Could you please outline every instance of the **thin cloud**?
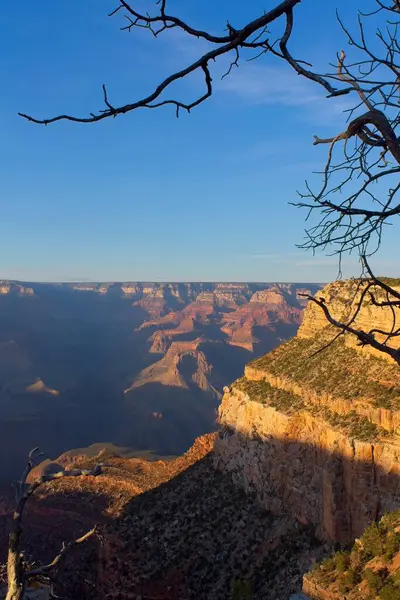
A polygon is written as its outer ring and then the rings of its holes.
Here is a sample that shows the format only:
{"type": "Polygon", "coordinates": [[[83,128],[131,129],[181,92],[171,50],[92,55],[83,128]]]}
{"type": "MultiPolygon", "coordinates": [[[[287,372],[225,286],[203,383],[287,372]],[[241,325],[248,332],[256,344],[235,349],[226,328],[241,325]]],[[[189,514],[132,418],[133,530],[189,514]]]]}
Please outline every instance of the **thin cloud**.
{"type": "Polygon", "coordinates": [[[284,252],[280,254],[277,253],[273,254],[266,253],[268,254],[261,253],[259,254],[252,254],[251,257],[254,258],[266,258],[271,259],[271,258],[275,259],[279,259],[281,260],[285,259],[290,256],[299,256],[299,252],[284,252]]]}
{"type": "MultiPolygon", "coordinates": [[[[269,262],[285,264],[289,264],[293,266],[302,268],[306,267],[331,266],[339,265],[339,256],[314,256],[304,257],[298,252],[288,252],[286,253],[267,253],[253,254],[251,258],[266,260],[269,262]]],[[[342,266],[346,267],[354,266],[361,263],[358,258],[342,258],[342,266]]]]}
{"type": "MultiPolygon", "coordinates": [[[[328,266],[332,266],[339,265],[339,257],[316,257],[314,258],[306,259],[304,260],[296,261],[295,266],[300,267],[305,267],[328,266]]],[[[342,259],[342,266],[352,266],[356,264],[360,264],[358,260],[348,260],[342,259]]]]}
{"type": "MultiPolygon", "coordinates": [[[[335,125],[339,122],[345,124],[346,116],[343,112],[352,107],[351,100],[342,97],[327,99],[325,91],[317,84],[297,74],[289,66],[275,66],[261,62],[251,63],[244,61],[240,63],[240,67],[233,69],[228,77],[222,77],[228,70],[232,57],[226,56],[211,66],[214,92],[234,95],[247,105],[272,105],[298,108],[296,115],[299,121],[321,125],[335,125]]],[[[180,68],[194,61],[211,49],[213,45],[203,39],[199,39],[187,35],[179,29],[172,29],[158,39],[158,43],[164,47],[162,58],[163,65],[166,61],[172,68],[180,68]]],[[[197,72],[181,81],[180,85],[187,85],[191,88],[204,89],[204,78],[202,74],[197,72]]],[[[270,148],[260,148],[260,154],[267,156],[270,148]]]]}
{"type": "Polygon", "coordinates": [[[88,277],[83,277],[77,276],[79,277],[67,277],[63,278],[63,281],[72,283],[75,282],[83,282],[85,283],[94,282],[94,280],[88,277]]]}
{"type": "Polygon", "coordinates": [[[252,257],[254,259],[260,259],[267,260],[275,262],[288,262],[289,258],[294,257],[299,257],[299,253],[291,252],[287,253],[261,253],[253,254],[252,257]]]}
{"type": "Polygon", "coordinates": [[[261,64],[257,65],[242,64],[240,68],[235,70],[217,86],[220,92],[233,94],[242,99],[245,103],[252,105],[271,105],[295,107],[301,108],[298,114],[299,119],[317,124],[329,124],[340,120],[344,123],[347,116],[343,112],[352,106],[350,99],[336,98],[326,99],[324,92],[318,85],[295,73],[288,68],[276,67],[261,64]]]}
{"type": "Polygon", "coordinates": [[[253,104],[280,104],[294,106],[301,106],[316,102],[320,97],[311,87],[305,79],[297,76],[292,72],[281,69],[263,65],[255,65],[251,66],[243,66],[231,73],[220,87],[222,91],[233,93],[253,104]]]}

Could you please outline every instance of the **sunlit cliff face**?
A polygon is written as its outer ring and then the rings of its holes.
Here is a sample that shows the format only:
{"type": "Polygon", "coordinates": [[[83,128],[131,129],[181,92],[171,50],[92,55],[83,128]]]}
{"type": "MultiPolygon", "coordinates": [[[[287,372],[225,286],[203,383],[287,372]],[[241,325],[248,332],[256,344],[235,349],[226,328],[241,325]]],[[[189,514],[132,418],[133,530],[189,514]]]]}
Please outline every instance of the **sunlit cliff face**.
{"type": "MultiPolygon", "coordinates": [[[[220,433],[216,442],[215,459],[217,467],[232,474],[234,481],[246,490],[255,492],[264,507],[279,512],[289,509],[301,522],[315,525],[320,537],[339,542],[348,542],[360,535],[367,525],[380,515],[400,506],[399,436],[400,432],[400,371],[394,362],[356,345],[350,334],[330,343],[338,332],[327,323],[321,309],[312,303],[305,310],[303,322],[296,337],[246,366],[245,375],[226,388],[219,411],[220,433]]],[[[355,303],[353,282],[328,285],[319,292],[337,317],[347,316],[355,303]]],[[[360,311],[357,326],[387,328],[388,312],[367,302],[360,311]]]]}

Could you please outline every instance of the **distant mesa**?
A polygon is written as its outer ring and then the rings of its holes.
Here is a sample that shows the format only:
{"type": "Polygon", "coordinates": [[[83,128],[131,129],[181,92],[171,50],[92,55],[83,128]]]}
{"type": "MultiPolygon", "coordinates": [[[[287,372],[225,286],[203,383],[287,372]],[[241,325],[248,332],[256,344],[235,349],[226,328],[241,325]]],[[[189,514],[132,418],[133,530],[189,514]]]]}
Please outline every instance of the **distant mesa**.
{"type": "Polygon", "coordinates": [[[46,386],[42,379],[37,379],[35,382],[25,387],[25,391],[28,393],[33,394],[40,394],[45,393],[49,394],[53,396],[59,396],[60,392],[57,390],[50,388],[46,386]]]}
{"type": "MultiPolygon", "coordinates": [[[[205,326],[216,326],[220,329],[219,340],[227,336],[226,342],[230,345],[242,348],[250,352],[254,352],[258,344],[273,333],[276,324],[281,323],[287,326],[287,331],[280,339],[286,339],[295,332],[301,321],[303,309],[307,300],[299,294],[312,292],[305,287],[289,284],[272,284],[263,286],[259,284],[221,284],[214,285],[211,289],[201,291],[196,296],[194,301],[186,305],[183,309],[171,312],[157,317],[154,302],[152,312],[153,318],[142,323],[138,329],[157,327],[148,340],[151,344],[150,353],[166,353],[174,337],[200,330],[205,326]],[[265,328],[263,333],[260,328],[265,328]]],[[[149,312],[149,298],[145,301],[141,300],[139,304],[149,312]]]]}
{"type": "Polygon", "coordinates": [[[286,304],[285,299],[282,291],[277,288],[272,287],[272,288],[259,291],[254,293],[250,299],[250,303],[258,303],[265,304],[273,306],[282,306],[286,304]]]}
{"type": "Polygon", "coordinates": [[[4,295],[13,294],[20,296],[34,296],[34,291],[32,287],[28,287],[15,282],[1,280],[0,283],[0,295],[4,295]]]}
{"type": "Polygon", "coordinates": [[[208,392],[218,398],[221,396],[217,389],[212,385],[209,379],[212,369],[211,365],[209,365],[203,352],[197,348],[204,341],[201,337],[191,341],[181,342],[173,342],[169,348],[165,356],[157,362],[142,370],[132,383],[123,393],[128,394],[137,388],[152,383],[157,383],[166,386],[171,386],[183,388],[197,387],[203,391],[208,392]]]}
{"type": "Polygon", "coordinates": [[[136,285],[123,285],[122,284],[121,289],[123,293],[124,294],[131,297],[137,294],[138,290],[138,286],[136,285]]]}
{"type": "Polygon", "coordinates": [[[76,284],[72,284],[71,287],[74,291],[76,291],[93,292],[101,294],[105,294],[109,291],[110,284],[85,283],[78,283],[76,284]]]}
{"type": "MultiPolygon", "coordinates": [[[[221,331],[230,337],[229,344],[241,347],[251,352],[255,350],[256,345],[261,341],[257,335],[260,327],[272,330],[277,323],[285,324],[294,328],[298,327],[301,321],[302,315],[302,309],[296,302],[297,298],[287,297],[288,290],[281,289],[277,286],[272,286],[271,288],[260,290],[254,293],[251,297],[249,302],[244,305],[239,307],[234,311],[223,315],[222,322],[221,331]]],[[[290,288],[288,292],[293,292],[290,288]]]]}

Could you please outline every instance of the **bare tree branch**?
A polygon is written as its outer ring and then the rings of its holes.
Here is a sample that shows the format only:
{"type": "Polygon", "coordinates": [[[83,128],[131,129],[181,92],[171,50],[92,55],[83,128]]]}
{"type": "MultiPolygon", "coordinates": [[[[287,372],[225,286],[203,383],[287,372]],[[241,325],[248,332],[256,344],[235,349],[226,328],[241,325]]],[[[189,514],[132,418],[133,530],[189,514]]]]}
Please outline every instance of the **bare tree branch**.
{"type": "Polygon", "coordinates": [[[390,347],[385,343],[381,343],[376,340],[374,334],[374,330],[372,330],[368,333],[349,324],[339,321],[333,317],[323,297],[318,298],[305,294],[302,295],[310,301],[314,303],[322,309],[326,318],[329,323],[343,332],[351,333],[356,337],[363,346],[368,345],[381,352],[388,355],[396,361],[400,366],[400,349],[390,347]]]}
{"type": "Polygon", "coordinates": [[[327,156],[317,184],[306,182],[306,189],[299,194],[300,199],[294,205],[307,210],[306,221],[316,216],[305,231],[305,239],[300,247],[314,251],[327,249],[338,256],[340,265],[343,254],[355,252],[361,256],[371,285],[368,289],[370,303],[377,307],[391,309],[393,327],[361,331],[356,328],[353,319],[349,324],[336,321],[325,304],[315,298],[310,300],[320,305],[329,321],[342,332],[353,333],[362,344],[368,344],[397,359],[398,351],[387,343],[398,334],[395,309],[400,305],[400,293],[390,285],[375,277],[366,260],[378,251],[386,225],[391,224],[400,216],[400,46],[398,40],[400,21],[400,0],[376,0],[376,10],[356,15],[354,31],[347,27],[341,18],[337,16],[344,39],[336,58],[325,73],[317,73],[308,61],[296,58],[290,47],[295,26],[295,13],[302,0],[285,0],[238,29],[227,20],[226,33],[219,35],[194,27],[167,11],[167,0],[159,0],[157,15],[143,14],[134,7],[135,1],[117,0],[117,5],[110,16],[124,13],[126,24],[120,29],[130,33],[136,28],[146,28],[156,37],[171,29],[176,29],[191,37],[202,40],[208,44],[208,50],[184,68],[166,78],[149,94],[141,99],[118,106],[110,101],[107,89],[103,84],[103,100],[105,108],[84,117],[65,114],[42,119],[23,113],[19,115],[32,122],[46,125],[61,120],[90,123],[125,114],[140,108],[152,109],[172,105],[178,117],[182,108],[187,113],[214,95],[211,66],[217,60],[225,56],[233,56],[224,77],[228,76],[238,64],[244,52],[255,51],[248,60],[255,60],[267,54],[284,62],[298,75],[320,87],[328,98],[346,95],[356,101],[347,111],[337,134],[325,136],[314,136],[314,146],[327,145],[327,156]],[[174,84],[185,79],[194,73],[201,73],[204,80],[204,91],[190,102],[164,96],[174,84]],[[278,30],[282,23],[282,31],[276,39],[271,39],[271,24],[278,30]],[[383,343],[375,338],[378,334],[387,338],[383,343]],[[371,39],[371,27],[367,27],[368,19],[375,29],[371,39]]]}
{"type": "Polygon", "coordinates": [[[355,111],[367,108],[366,112],[350,119],[346,129],[334,136],[326,138],[314,136],[314,145],[329,144],[328,157],[322,174],[323,182],[318,191],[314,191],[308,183],[306,192],[300,194],[301,201],[295,204],[308,210],[308,216],[317,211],[321,220],[306,231],[306,241],[300,246],[313,250],[331,248],[340,255],[346,252],[355,250],[365,256],[374,254],[379,248],[385,224],[400,215],[400,184],[398,176],[400,169],[400,139],[397,133],[400,122],[399,88],[400,62],[400,49],[397,39],[397,24],[386,20],[384,10],[392,12],[392,8],[378,2],[378,10],[368,15],[358,14],[358,36],[353,35],[339,18],[339,23],[347,39],[351,52],[359,52],[359,58],[348,61],[344,49],[338,54],[336,74],[330,76],[352,86],[361,102],[348,113],[352,118],[355,111]],[[382,27],[377,26],[376,36],[385,50],[381,54],[368,43],[363,19],[371,15],[375,20],[378,13],[382,18],[382,27]],[[350,150],[350,142],[355,145],[350,150]],[[338,158],[342,150],[342,159],[338,158]]]}
{"type": "Polygon", "coordinates": [[[167,29],[178,28],[191,36],[204,39],[208,42],[217,46],[183,69],[171,75],[158,85],[152,93],[140,100],[117,107],[109,103],[104,84],[103,89],[104,102],[107,108],[91,114],[87,117],[78,117],[66,114],[44,119],[40,119],[24,113],[19,113],[20,116],[34,123],[47,125],[61,120],[65,120],[83,123],[91,123],[130,112],[139,108],[156,108],[170,104],[175,105],[178,115],[180,107],[188,112],[206,100],[212,93],[209,66],[210,62],[233,51],[236,53],[236,60],[231,64],[230,72],[233,65],[237,64],[240,48],[264,48],[267,52],[270,48],[267,40],[259,41],[259,35],[263,35],[269,25],[281,17],[286,16],[287,23],[285,32],[281,41],[281,47],[282,55],[299,74],[322,85],[331,96],[346,94],[353,90],[353,85],[342,89],[335,89],[328,80],[302,67],[303,61],[297,61],[292,57],[287,48],[287,44],[293,27],[293,8],[302,0],[285,0],[271,10],[250,22],[240,29],[235,29],[228,23],[228,35],[216,36],[190,26],[177,17],[166,14],[165,2],[161,3],[160,15],[153,17],[149,15],[144,15],[132,8],[131,4],[123,0],[119,0],[120,4],[110,15],[114,15],[121,9],[126,9],[129,24],[122,29],[129,31],[136,27],[143,27],[149,29],[156,37],[167,29]],[[173,99],[159,100],[163,92],[169,88],[171,84],[188,76],[198,70],[204,70],[207,92],[189,104],[173,99]],[[161,25],[159,29],[154,29],[155,25],[161,25]]]}
{"type": "Polygon", "coordinates": [[[97,532],[96,526],[90,530],[80,537],[68,543],[67,544],[63,543],[61,550],[51,562],[45,565],[36,568],[29,571],[25,572],[24,576],[26,581],[29,582],[30,579],[40,576],[44,576],[54,571],[59,565],[62,560],[71,549],[80,544],[84,542],[97,532]]]}
{"type": "Polygon", "coordinates": [[[27,483],[28,477],[34,467],[36,462],[42,454],[37,447],[29,453],[28,462],[16,489],[16,506],[13,514],[12,527],[9,538],[9,545],[7,567],[8,588],[6,600],[22,600],[27,582],[35,575],[44,575],[55,569],[67,552],[73,547],[89,538],[96,530],[91,530],[77,540],[63,546],[60,552],[51,563],[32,571],[27,570],[21,551],[22,519],[27,501],[41,485],[64,477],[97,476],[101,474],[101,467],[97,466],[93,469],[79,469],[61,470],[55,473],[43,475],[30,484],[27,483]],[[41,573],[34,573],[40,569],[41,573]]]}

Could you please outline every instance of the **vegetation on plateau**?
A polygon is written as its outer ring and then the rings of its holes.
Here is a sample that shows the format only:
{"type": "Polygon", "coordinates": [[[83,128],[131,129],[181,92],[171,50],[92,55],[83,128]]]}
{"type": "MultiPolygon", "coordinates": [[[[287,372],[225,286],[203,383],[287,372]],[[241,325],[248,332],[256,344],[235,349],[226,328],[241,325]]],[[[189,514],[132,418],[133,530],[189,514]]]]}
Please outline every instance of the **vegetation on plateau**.
{"type": "Polygon", "coordinates": [[[350,437],[361,441],[372,442],[380,438],[388,435],[386,430],[353,411],[346,414],[340,414],[324,406],[312,404],[308,404],[298,395],[275,387],[265,380],[255,381],[243,377],[235,382],[234,387],[235,388],[246,393],[251,400],[270,406],[290,416],[302,410],[306,410],[314,416],[324,420],[329,423],[332,427],[341,431],[350,437]]]}
{"type": "Polygon", "coordinates": [[[386,515],[378,523],[374,523],[366,529],[361,539],[357,540],[351,549],[338,551],[331,557],[316,565],[312,571],[307,577],[323,589],[328,589],[333,593],[345,594],[349,598],[360,598],[360,600],[400,600],[400,510],[386,515]]]}
{"type": "Polygon", "coordinates": [[[325,333],[309,339],[301,338],[295,338],[279,347],[272,352],[250,363],[250,366],[267,372],[274,376],[283,376],[320,394],[324,393],[348,400],[364,399],[370,402],[373,406],[394,410],[400,409],[400,374],[398,366],[378,357],[363,354],[345,344],[343,337],[339,338],[321,352],[314,354],[329,342],[335,336],[334,331],[329,339],[325,333]]]}
{"type": "Polygon", "coordinates": [[[300,397],[292,393],[273,387],[270,383],[265,380],[256,381],[248,380],[245,376],[234,383],[234,387],[244,392],[249,396],[251,400],[259,402],[263,404],[267,404],[286,414],[292,414],[297,411],[305,408],[305,404],[300,397]]]}

